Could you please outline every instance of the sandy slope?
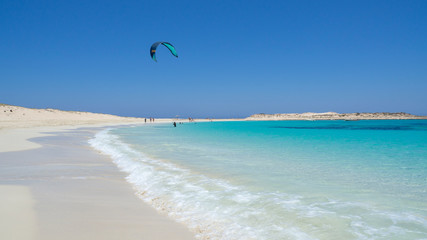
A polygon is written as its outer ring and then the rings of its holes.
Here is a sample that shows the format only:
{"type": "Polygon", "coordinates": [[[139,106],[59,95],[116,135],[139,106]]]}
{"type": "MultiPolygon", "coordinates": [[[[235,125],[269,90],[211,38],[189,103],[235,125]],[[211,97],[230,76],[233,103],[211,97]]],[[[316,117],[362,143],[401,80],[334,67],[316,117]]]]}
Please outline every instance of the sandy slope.
{"type": "Polygon", "coordinates": [[[86,112],[68,111],[64,111],[53,109],[33,109],[15,106],[0,104],[0,129],[5,128],[19,128],[26,127],[49,126],[72,125],[104,123],[133,122],[143,122],[143,118],[122,117],[106,114],[102,114],[86,112]]]}
{"type": "MultiPolygon", "coordinates": [[[[33,109],[3,104],[0,104],[0,152],[9,151],[16,151],[33,149],[41,146],[36,143],[28,141],[27,139],[42,136],[44,131],[52,131],[52,128],[62,129],[66,126],[78,126],[111,125],[123,124],[140,123],[144,122],[144,118],[136,118],[122,117],[106,114],[101,114],[86,112],[68,111],[64,111],[53,109],[33,109]]],[[[161,119],[160,121],[170,121],[170,119],[161,119]]]]}

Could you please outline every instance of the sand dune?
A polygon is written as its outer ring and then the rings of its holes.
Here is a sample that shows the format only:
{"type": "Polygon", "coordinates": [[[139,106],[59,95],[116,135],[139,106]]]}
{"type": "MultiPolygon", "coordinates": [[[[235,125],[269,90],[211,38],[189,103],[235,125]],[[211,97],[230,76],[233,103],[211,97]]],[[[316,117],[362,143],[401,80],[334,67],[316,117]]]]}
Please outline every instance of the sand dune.
{"type": "Polygon", "coordinates": [[[107,114],[92,113],[88,112],[69,111],[65,111],[54,109],[34,109],[2,104],[0,104],[0,129],[5,128],[16,128],[31,127],[48,126],[71,125],[93,124],[100,123],[122,123],[143,122],[144,118],[123,117],[107,114]]]}

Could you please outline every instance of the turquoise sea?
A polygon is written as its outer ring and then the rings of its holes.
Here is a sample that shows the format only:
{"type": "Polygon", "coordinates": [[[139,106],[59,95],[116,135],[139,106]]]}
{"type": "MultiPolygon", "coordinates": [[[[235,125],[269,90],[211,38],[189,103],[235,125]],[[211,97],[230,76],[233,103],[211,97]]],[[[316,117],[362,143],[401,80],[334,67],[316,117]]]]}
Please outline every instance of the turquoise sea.
{"type": "Polygon", "coordinates": [[[389,240],[427,239],[427,120],[365,120],[361,121],[260,121],[183,123],[174,128],[171,124],[152,124],[103,130],[89,141],[93,147],[111,156],[120,169],[128,174],[127,180],[132,184],[140,198],[177,221],[185,224],[201,239],[381,239],[389,240]]]}

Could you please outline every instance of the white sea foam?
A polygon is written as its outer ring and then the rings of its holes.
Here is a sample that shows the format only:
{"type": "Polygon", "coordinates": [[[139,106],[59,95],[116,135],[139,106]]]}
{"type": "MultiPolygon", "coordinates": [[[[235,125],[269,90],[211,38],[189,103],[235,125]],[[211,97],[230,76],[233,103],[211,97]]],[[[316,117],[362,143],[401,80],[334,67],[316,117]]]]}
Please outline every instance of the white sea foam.
{"type": "Polygon", "coordinates": [[[362,204],[327,200],[314,202],[299,196],[277,192],[252,192],[242,186],[235,186],[224,180],[220,179],[209,178],[169,162],[150,158],[121,141],[119,137],[110,133],[109,129],[96,134],[95,138],[89,141],[94,148],[112,157],[113,161],[120,169],[128,174],[127,181],[133,185],[139,197],[159,211],[178,221],[187,225],[189,229],[193,231],[198,239],[298,239],[336,239],[338,235],[342,239],[386,239],[390,236],[403,236],[409,232],[425,238],[425,231],[418,231],[427,227],[425,219],[408,214],[402,214],[382,212],[362,204]],[[417,227],[413,229],[405,228],[405,224],[398,224],[403,221],[408,222],[417,227]],[[382,224],[372,224],[371,221],[378,221],[382,224]],[[336,234],[328,235],[333,230],[336,234]]]}

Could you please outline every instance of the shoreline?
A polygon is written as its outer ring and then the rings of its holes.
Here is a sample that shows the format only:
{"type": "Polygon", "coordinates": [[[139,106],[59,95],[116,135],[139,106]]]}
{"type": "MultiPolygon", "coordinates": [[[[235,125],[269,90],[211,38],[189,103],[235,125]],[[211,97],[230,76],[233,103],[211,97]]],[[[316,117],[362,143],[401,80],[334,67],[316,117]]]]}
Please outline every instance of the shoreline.
{"type": "MultiPolygon", "coordinates": [[[[0,111],[0,197],[0,239],[99,239],[196,239],[197,230],[190,231],[186,226],[171,219],[140,199],[132,185],[126,180],[127,174],[121,171],[111,158],[95,150],[88,142],[98,132],[106,128],[145,125],[178,122],[188,123],[189,119],[169,118],[156,118],[154,122],[145,122],[143,118],[129,118],[103,114],[65,111],[50,109],[29,109],[13,106],[0,106],[14,109],[0,111]]],[[[380,118],[362,119],[348,118],[349,115],[333,113],[306,113],[304,114],[281,114],[271,115],[263,114],[240,119],[194,119],[194,122],[265,121],[326,121],[336,120],[340,121],[375,120],[419,120],[427,118],[418,116],[405,118],[380,118]],[[331,116],[346,117],[340,119],[331,116]]],[[[401,117],[402,113],[397,114],[393,117],[401,117]]]]}
{"type": "MultiPolygon", "coordinates": [[[[124,117],[108,114],[73,111],[64,111],[56,109],[38,109],[28,108],[4,104],[0,104],[0,132],[5,129],[27,128],[51,126],[59,126],[104,125],[111,124],[115,125],[126,124],[137,124],[167,122],[189,122],[189,118],[155,118],[155,122],[150,122],[150,117],[124,117]]],[[[392,113],[388,112],[381,112],[369,113],[367,112],[347,113],[325,112],[321,113],[306,112],[304,113],[287,113],[267,114],[263,113],[255,114],[245,118],[214,119],[210,118],[199,119],[201,118],[191,119],[195,122],[241,121],[285,121],[304,120],[308,121],[327,120],[342,120],[347,121],[370,120],[410,120],[415,119],[420,120],[427,119],[427,116],[419,116],[403,112],[392,113]]]]}
{"type": "Polygon", "coordinates": [[[94,125],[60,126],[6,129],[0,130],[0,143],[5,143],[0,150],[0,196],[7,196],[0,199],[0,239],[7,239],[164,239],[195,239],[194,233],[190,232],[184,225],[176,222],[161,214],[137,197],[133,188],[125,179],[126,174],[120,171],[108,156],[100,154],[89,145],[88,140],[93,137],[95,133],[107,127],[131,125],[136,123],[107,123],[94,125]]]}

